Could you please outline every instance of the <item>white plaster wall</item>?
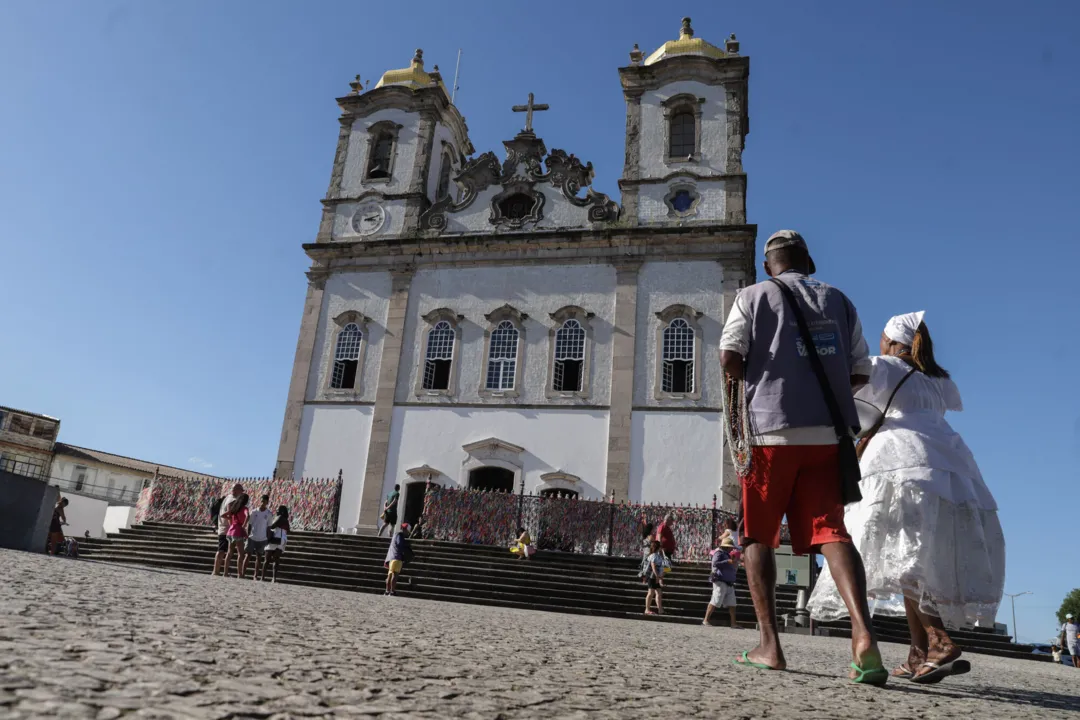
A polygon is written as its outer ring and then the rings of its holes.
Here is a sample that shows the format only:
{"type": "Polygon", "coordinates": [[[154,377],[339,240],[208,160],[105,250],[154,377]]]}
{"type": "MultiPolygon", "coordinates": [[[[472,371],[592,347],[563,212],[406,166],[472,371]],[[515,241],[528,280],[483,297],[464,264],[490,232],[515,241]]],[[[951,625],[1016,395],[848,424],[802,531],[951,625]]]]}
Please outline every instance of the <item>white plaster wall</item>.
{"type": "Polygon", "coordinates": [[[74,489],[76,480],[76,466],[86,467],[86,479],[83,491],[90,494],[98,494],[109,493],[110,499],[135,502],[143,486],[144,479],[152,479],[152,475],[141,474],[134,471],[100,465],[78,458],[58,453],[53,459],[52,474],[53,482],[65,489],[74,489]]]}
{"type": "Polygon", "coordinates": [[[534,410],[410,407],[394,407],[389,456],[382,497],[386,496],[395,484],[404,484],[409,478],[405,471],[425,464],[441,472],[440,482],[455,485],[467,485],[467,472],[463,478],[462,465],[469,457],[461,446],[492,437],[523,447],[525,451],[520,456],[526,492],[535,492],[542,483],[540,475],[559,470],[581,477],[579,492],[583,497],[600,498],[604,493],[607,448],[608,412],[603,410],[556,409],[534,410]]]}
{"type": "Polygon", "coordinates": [[[714,493],[719,497],[721,492],[721,439],[722,431],[719,412],[649,411],[634,411],[631,418],[631,437],[630,500],[636,502],[711,504],[714,493]]]}
{"type": "Polygon", "coordinates": [[[713,261],[645,263],[639,271],[638,280],[634,406],[719,407],[722,401],[720,380],[719,343],[723,325],[723,272],[721,263],[713,261]],[[656,365],[658,354],[657,332],[662,323],[656,314],[675,304],[684,304],[703,314],[696,321],[703,335],[700,355],[695,362],[700,362],[701,400],[655,400],[656,365]]]}
{"type": "Polygon", "coordinates": [[[307,400],[374,401],[385,330],[392,279],[389,272],[355,273],[335,273],[327,279],[315,342],[306,395],[307,400]],[[329,388],[338,326],[332,319],[349,310],[358,312],[370,318],[362,352],[363,367],[358,370],[359,391],[333,390],[329,388]]]}
{"type": "Polygon", "coordinates": [[[340,469],[343,477],[343,483],[338,525],[344,528],[354,527],[357,522],[372,421],[372,406],[315,406],[309,405],[304,408],[295,465],[296,476],[306,478],[323,478],[336,477],[340,469]]]}
{"type": "Polygon", "coordinates": [[[369,240],[376,240],[391,236],[401,235],[404,230],[406,201],[400,199],[390,200],[383,200],[377,195],[373,194],[366,198],[377,202],[383,207],[386,217],[379,231],[371,235],[363,236],[353,230],[352,219],[357,207],[361,203],[341,203],[336,206],[335,211],[332,232],[332,239],[337,241],[350,242],[369,240]]]}
{"type": "Polygon", "coordinates": [[[101,500],[69,492],[61,491],[61,495],[70,501],[65,510],[65,514],[68,524],[62,528],[65,535],[82,538],[88,530],[91,537],[98,538],[104,537],[104,523],[108,504],[107,500],[101,500]]]}
{"type": "Polygon", "coordinates": [[[694,81],[679,81],[645,93],[641,98],[640,167],[641,177],[663,177],[677,170],[686,169],[699,173],[725,173],[727,148],[727,116],[725,87],[718,85],[714,86],[694,81]],[[701,106],[702,114],[700,162],[667,164],[667,124],[662,103],[669,98],[685,92],[707,100],[701,106]]]}
{"type": "Polygon", "coordinates": [[[355,196],[366,190],[375,190],[385,193],[399,193],[407,191],[412,175],[418,144],[419,115],[398,109],[384,109],[354,121],[349,138],[348,148],[342,180],[341,190],[342,196],[355,196]],[[390,182],[364,184],[363,180],[367,159],[369,139],[369,127],[385,119],[403,126],[398,130],[396,150],[390,182]]]}
{"type": "Polygon", "coordinates": [[[106,534],[119,532],[120,529],[126,529],[131,527],[135,520],[136,508],[133,506],[111,506],[107,508],[104,519],[103,529],[106,534]]]}
{"type": "Polygon", "coordinates": [[[579,265],[557,266],[533,266],[424,269],[417,272],[412,281],[396,398],[398,402],[480,403],[521,404],[607,405],[610,401],[612,326],[614,315],[615,269],[607,265],[579,265]],[[545,396],[549,367],[549,331],[555,324],[550,314],[568,305],[576,305],[596,315],[591,319],[592,337],[589,398],[549,398],[545,396]],[[522,383],[519,398],[485,398],[478,393],[486,368],[484,353],[484,334],[489,325],[484,316],[507,303],[529,316],[525,323],[522,383]],[[456,369],[457,393],[455,397],[416,396],[414,390],[422,365],[429,326],[421,317],[429,312],[444,306],[463,316],[457,340],[460,344],[456,369]]]}
{"type": "Polygon", "coordinates": [[[685,176],[672,179],[669,183],[644,185],[639,186],[638,215],[641,224],[658,223],[680,226],[693,224],[699,222],[722,222],[726,216],[726,196],[725,181],[695,181],[685,176]],[[664,199],[671,191],[671,185],[685,186],[692,185],[700,197],[695,215],[685,218],[678,218],[669,214],[670,210],[664,199]]]}

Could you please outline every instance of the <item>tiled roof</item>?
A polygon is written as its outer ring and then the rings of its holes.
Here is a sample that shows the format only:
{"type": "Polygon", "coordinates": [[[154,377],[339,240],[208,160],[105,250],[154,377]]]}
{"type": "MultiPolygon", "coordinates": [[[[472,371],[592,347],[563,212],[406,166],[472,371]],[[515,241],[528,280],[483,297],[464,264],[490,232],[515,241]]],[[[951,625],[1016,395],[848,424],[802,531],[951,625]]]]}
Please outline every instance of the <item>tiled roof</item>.
{"type": "Polygon", "coordinates": [[[92,461],[132,470],[152,476],[157,471],[159,475],[177,477],[216,480],[223,480],[223,478],[185,469],[153,463],[128,457],[59,442],[55,442],[54,450],[55,454],[79,459],[92,461]]]}

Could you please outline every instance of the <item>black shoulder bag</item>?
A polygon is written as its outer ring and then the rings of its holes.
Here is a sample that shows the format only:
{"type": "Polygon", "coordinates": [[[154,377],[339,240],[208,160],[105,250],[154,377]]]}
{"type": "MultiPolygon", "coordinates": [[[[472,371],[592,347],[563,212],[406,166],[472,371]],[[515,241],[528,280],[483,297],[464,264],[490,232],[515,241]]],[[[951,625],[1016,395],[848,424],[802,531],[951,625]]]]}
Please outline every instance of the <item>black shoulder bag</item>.
{"type": "Polygon", "coordinates": [[[778,279],[772,277],[771,281],[779,288],[796,319],[809,361],[818,380],[832,419],[838,442],[838,457],[840,489],[842,502],[846,505],[860,501],[862,497],[859,485],[861,474],[855,444],[850,431],[844,420],[834,392],[830,384],[803,313],[795,296],[791,289],[778,279]]]}
{"type": "Polygon", "coordinates": [[[885,422],[887,414],[896,395],[899,390],[903,385],[918,369],[913,367],[909,371],[898,383],[890,395],[884,408],[881,412],[881,416],[877,420],[859,440],[856,447],[857,457],[861,460],[869,443],[881,428],[885,422]]]}

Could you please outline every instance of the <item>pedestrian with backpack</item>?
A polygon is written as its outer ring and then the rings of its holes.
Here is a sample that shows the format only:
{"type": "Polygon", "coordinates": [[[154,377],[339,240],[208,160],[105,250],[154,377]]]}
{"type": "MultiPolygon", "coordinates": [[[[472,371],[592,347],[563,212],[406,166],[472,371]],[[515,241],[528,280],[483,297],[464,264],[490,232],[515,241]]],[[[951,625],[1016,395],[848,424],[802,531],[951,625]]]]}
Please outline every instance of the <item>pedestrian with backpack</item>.
{"type": "Polygon", "coordinates": [[[221,570],[224,577],[224,563],[229,548],[229,544],[227,536],[230,522],[227,515],[234,500],[240,497],[243,493],[243,486],[237,482],[233,487],[229,495],[213,500],[210,507],[211,525],[216,525],[218,540],[212,575],[216,575],[221,570]]]}
{"type": "Polygon", "coordinates": [[[653,540],[650,544],[650,554],[646,557],[645,580],[648,588],[646,596],[645,609],[645,615],[663,615],[662,600],[663,577],[665,569],[669,564],[663,552],[659,541],[653,540]],[[652,611],[651,606],[655,597],[656,611],[652,611]]]}

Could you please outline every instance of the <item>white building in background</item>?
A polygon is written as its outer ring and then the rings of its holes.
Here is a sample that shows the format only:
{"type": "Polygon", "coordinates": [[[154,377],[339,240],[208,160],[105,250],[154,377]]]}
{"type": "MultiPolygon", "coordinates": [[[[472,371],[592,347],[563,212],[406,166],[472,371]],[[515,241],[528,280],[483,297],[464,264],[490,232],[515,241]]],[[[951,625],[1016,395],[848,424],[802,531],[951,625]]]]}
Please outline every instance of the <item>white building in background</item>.
{"type": "Polygon", "coordinates": [[[50,484],[57,485],[62,491],[78,493],[107,500],[110,505],[136,505],[140,492],[156,475],[225,481],[220,478],[200,473],[64,443],[58,441],[54,446],[50,484]]]}
{"type": "Polygon", "coordinates": [[[722,507],[734,509],[737,481],[723,445],[720,418],[722,391],[718,344],[724,319],[738,289],[754,281],[755,226],[746,223],[742,152],[746,133],[749,62],[733,35],[722,49],[697,38],[686,18],[679,36],[647,57],[634,46],[628,66],[618,69],[627,106],[620,203],[591,189],[593,166],[558,148],[549,151],[532,126],[550,113],[575,111],[528,102],[513,109],[526,112],[524,129],[506,142],[503,159],[488,151],[475,157],[465,122],[437,71],[426,72],[420,50],[408,68],[389,71],[369,90],[358,79],[342,99],[339,137],[318,235],[305,249],[312,263],[276,468],[277,476],[344,476],[340,526],[373,531],[384,498],[395,484],[403,484],[407,519],[418,514],[426,480],[450,486],[573,492],[585,497],[664,503],[710,503],[716,494],[722,507]]]}

